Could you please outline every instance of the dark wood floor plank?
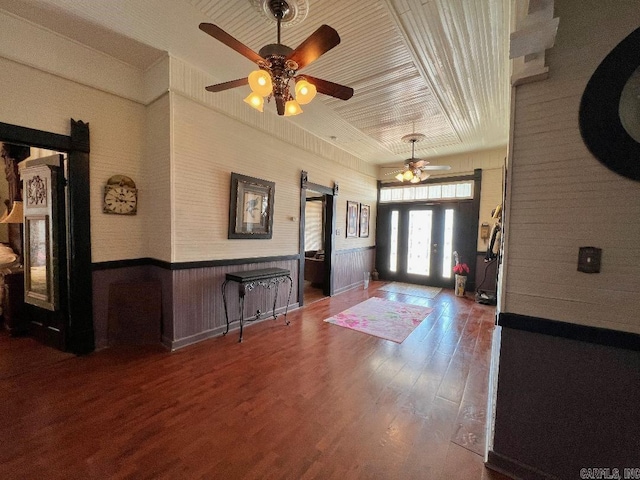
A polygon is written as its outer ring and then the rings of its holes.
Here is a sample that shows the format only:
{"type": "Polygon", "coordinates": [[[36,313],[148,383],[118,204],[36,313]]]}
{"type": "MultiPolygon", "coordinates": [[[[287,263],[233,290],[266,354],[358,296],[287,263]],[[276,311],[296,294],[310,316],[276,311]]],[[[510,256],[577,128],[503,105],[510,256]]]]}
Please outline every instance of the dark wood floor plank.
{"type": "Polygon", "coordinates": [[[0,450],[0,478],[107,478],[112,479],[203,478],[290,478],[321,479],[450,478],[477,480],[491,478],[482,463],[480,435],[484,420],[494,309],[444,291],[432,299],[393,294],[377,289],[383,282],[372,282],[368,290],[356,289],[289,312],[290,327],[278,319],[249,324],[241,345],[234,334],[211,339],[172,353],[156,347],[115,347],[82,357],[61,356],[25,338],[7,345],[7,337],[0,337],[0,365],[18,365],[33,352],[35,358],[0,378],[0,404],[5,407],[0,419],[0,438],[9,439],[0,450]],[[322,320],[373,296],[432,307],[433,311],[401,345],[329,324],[322,320]]]}

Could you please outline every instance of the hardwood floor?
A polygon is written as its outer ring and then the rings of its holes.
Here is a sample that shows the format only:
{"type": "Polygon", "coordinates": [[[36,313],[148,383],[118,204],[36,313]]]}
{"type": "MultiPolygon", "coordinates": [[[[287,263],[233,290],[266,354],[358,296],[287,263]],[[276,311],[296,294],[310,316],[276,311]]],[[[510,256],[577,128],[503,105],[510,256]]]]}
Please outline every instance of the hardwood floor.
{"type": "Polygon", "coordinates": [[[303,292],[304,298],[304,304],[308,306],[308,305],[324,298],[325,298],[322,288],[315,287],[311,286],[311,282],[304,280],[304,288],[303,292]]]}
{"type": "Polygon", "coordinates": [[[171,353],[155,347],[118,347],[81,357],[66,358],[0,378],[0,439],[0,477],[4,479],[58,478],[177,479],[185,478],[236,479],[506,479],[484,468],[482,460],[489,360],[495,308],[477,304],[470,298],[458,298],[446,289],[433,299],[405,296],[377,290],[383,282],[373,282],[367,291],[356,289],[290,312],[288,328],[280,318],[248,325],[241,345],[235,332],[171,353]],[[321,321],[372,296],[431,306],[435,310],[401,345],[321,321]]]}

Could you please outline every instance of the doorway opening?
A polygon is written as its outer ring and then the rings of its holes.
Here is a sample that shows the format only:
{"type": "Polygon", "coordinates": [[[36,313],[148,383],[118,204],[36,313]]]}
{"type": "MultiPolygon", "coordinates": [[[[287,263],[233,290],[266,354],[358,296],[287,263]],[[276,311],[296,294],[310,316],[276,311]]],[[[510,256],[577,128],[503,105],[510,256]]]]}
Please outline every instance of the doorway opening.
{"type": "Polygon", "coordinates": [[[29,189],[22,188],[26,197],[25,212],[22,221],[26,218],[22,235],[30,239],[28,252],[23,252],[23,260],[27,260],[22,303],[23,318],[15,318],[26,323],[30,334],[42,342],[58,349],[78,354],[88,353],[94,350],[91,253],[89,193],[89,153],[90,145],[88,124],[71,119],[69,136],[52,133],[4,123],[0,123],[0,140],[4,143],[47,150],[63,154],[64,163],[59,163],[57,167],[45,161],[41,167],[48,170],[57,169],[56,180],[41,181],[43,177],[38,172],[38,178],[33,177],[29,189]],[[53,191],[49,192],[48,187],[57,189],[59,201],[53,202],[53,191]],[[35,185],[42,185],[48,188],[38,190],[35,185]],[[35,195],[39,190],[45,197],[35,195]],[[29,208],[37,208],[30,215],[29,208]],[[48,256],[51,261],[42,262],[48,256]],[[37,249],[43,246],[42,252],[37,249]],[[46,196],[47,202],[42,201],[46,196]]]}
{"type": "MultiPolygon", "coordinates": [[[[425,182],[416,186],[393,185],[381,187],[378,213],[376,266],[381,279],[436,287],[453,288],[455,279],[452,269],[454,264],[454,252],[458,253],[462,261],[471,267],[470,278],[474,275],[478,229],[481,171],[477,169],[473,176],[453,177],[425,182]]],[[[469,282],[472,289],[475,282],[469,282]]]]}
{"type": "Polygon", "coordinates": [[[303,296],[305,305],[326,297],[324,288],[325,278],[325,235],[326,201],[325,196],[312,190],[306,189],[304,233],[304,255],[305,259],[304,274],[304,283],[303,296]]]}
{"type": "Polygon", "coordinates": [[[333,234],[335,227],[335,205],[334,198],[337,193],[338,187],[336,183],[333,188],[309,182],[307,176],[307,172],[301,171],[300,219],[300,252],[298,288],[298,300],[300,306],[313,302],[333,294],[333,273],[332,269],[335,238],[333,234]]]}

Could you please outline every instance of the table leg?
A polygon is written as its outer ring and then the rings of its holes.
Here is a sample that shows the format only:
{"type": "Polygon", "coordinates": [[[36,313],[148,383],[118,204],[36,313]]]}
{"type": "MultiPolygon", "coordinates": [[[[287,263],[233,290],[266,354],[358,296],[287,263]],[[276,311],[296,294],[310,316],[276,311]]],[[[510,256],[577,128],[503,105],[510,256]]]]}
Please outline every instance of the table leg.
{"type": "Polygon", "coordinates": [[[243,338],[243,334],[244,312],[244,307],[246,290],[244,285],[240,283],[239,287],[240,307],[240,330],[239,343],[241,343],[243,338]]]}
{"type": "Polygon", "coordinates": [[[229,281],[227,279],[222,285],[222,292],[223,302],[225,314],[226,326],[226,331],[222,334],[225,335],[229,332],[229,322],[227,306],[226,287],[229,281]]]}
{"type": "Polygon", "coordinates": [[[276,310],[276,308],[279,286],[280,285],[276,282],[273,286],[274,286],[275,293],[274,294],[273,311],[272,315],[274,320],[278,317],[277,316],[275,312],[276,310]]]}
{"type": "Polygon", "coordinates": [[[287,276],[288,279],[290,283],[290,286],[286,304],[284,316],[286,325],[290,325],[290,321],[287,319],[288,307],[289,305],[292,292],[293,282],[291,276],[287,276]]]}

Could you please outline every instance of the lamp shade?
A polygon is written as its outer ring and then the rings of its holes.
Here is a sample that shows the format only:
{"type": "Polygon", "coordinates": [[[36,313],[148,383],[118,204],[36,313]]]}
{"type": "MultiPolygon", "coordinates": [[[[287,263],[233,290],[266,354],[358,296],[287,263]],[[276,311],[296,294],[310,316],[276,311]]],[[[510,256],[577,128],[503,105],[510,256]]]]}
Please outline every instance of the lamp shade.
{"type": "Polygon", "coordinates": [[[294,116],[299,114],[303,112],[299,104],[296,100],[290,100],[286,102],[285,107],[285,111],[284,116],[294,116]]]}
{"type": "Polygon", "coordinates": [[[248,77],[249,85],[252,91],[260,96],[265,97],[272,93],[272,87],[273,89],[271,77],[269,73],[263,70],[257,70],[250,73],[248,77]]]}
{"type": "Polygon", "coordinates": [[[251,93],[243,100],[252,107],[261,112],[263,112],[263,109],[264,101],[263,97],[258,94],[254,92],[251,93]]]}
{"type": "Polygon", "coordinates": [[[404,177],[402,173],[398,173],[395,177],[398,181],[402,182],[404,181],[404,177]]]}
{"type": "Polygon", "coordinates": [[[403,173],[404,180],[410,181],[414,176],[410,169],[408,170],[403,173]]]}
{"type": "Polygon", "coordinates": [[[13,207],[9,215],[4,218],[0,223],[24,223],[23,205],[23,201],[13,201],[13,207]]]}
{"type": "Polygon", "coordinates": [[[307,104],[312,101],[316,95],[317,91],[316,86],[303,79],[296,83],[295,89],[297,102],[302,105],[307,104]]]}

